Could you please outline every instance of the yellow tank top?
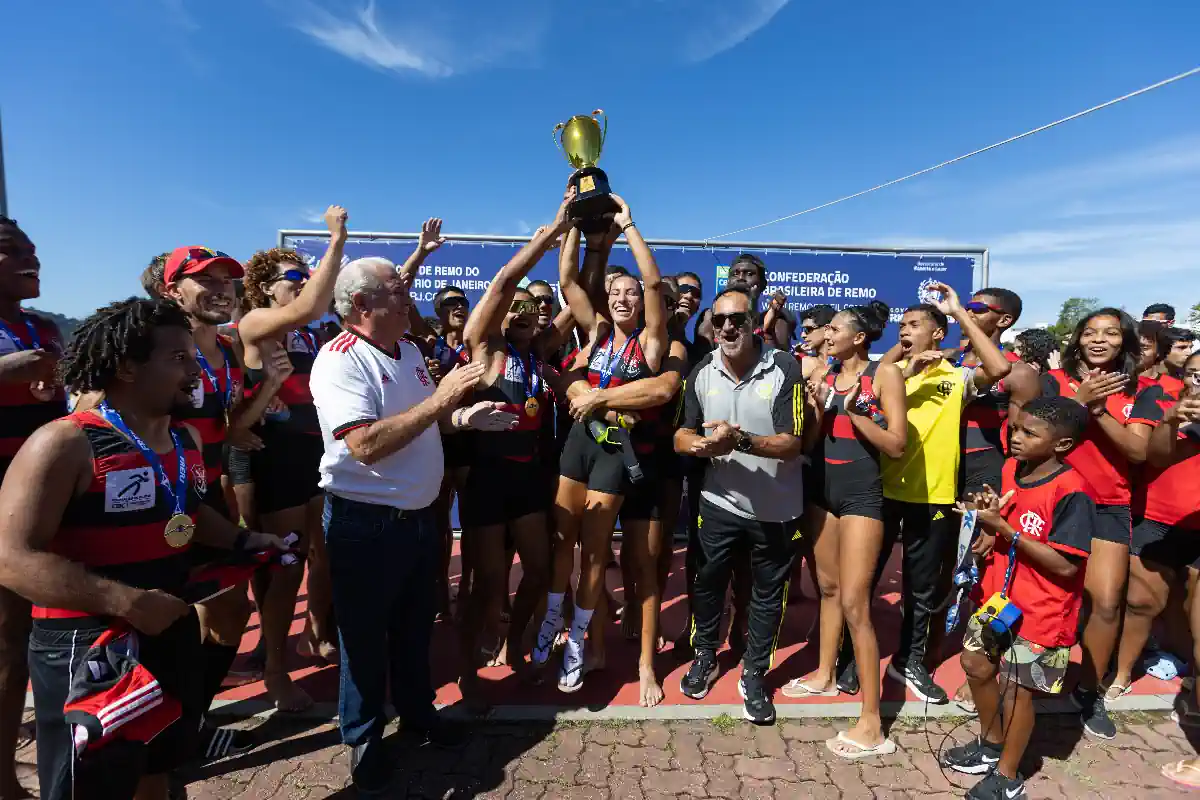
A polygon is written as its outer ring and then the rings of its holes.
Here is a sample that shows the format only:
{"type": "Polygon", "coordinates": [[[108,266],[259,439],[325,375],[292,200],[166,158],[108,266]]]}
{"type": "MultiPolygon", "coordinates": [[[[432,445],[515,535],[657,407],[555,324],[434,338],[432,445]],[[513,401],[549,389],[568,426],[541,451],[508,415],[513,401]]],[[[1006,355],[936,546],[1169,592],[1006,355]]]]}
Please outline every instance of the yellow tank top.
{"type": "MultiPolygon", "coordinates": [[[[882,472],[885,498],[906,502],[929,504],[952,504],[956,500],[961,445],[960,438],[961,416],[966,399],[974,393],[967,385],[967,380],[973,380],[973,368],[955,367],[951,361],[943,360],[905,381],[908,428],[905,455],[898,460],[882,455],[882,472]]],[[[902,369],[908,364],[905,360],[896,365],[902,369]]]]}

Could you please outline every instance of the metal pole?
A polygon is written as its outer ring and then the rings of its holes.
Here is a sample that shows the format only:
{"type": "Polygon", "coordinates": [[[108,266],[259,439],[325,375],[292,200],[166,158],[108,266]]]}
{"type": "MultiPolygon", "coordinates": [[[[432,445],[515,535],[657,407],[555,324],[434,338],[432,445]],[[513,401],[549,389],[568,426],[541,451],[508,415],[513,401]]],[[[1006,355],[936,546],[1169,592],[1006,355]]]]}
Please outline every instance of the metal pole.
{"type": "Polygon", "coordinates": [[[0,119],[0,216],[8,216],[6,184],[4,165],[4,154],[2,128],[2,119],[0,119]]]}

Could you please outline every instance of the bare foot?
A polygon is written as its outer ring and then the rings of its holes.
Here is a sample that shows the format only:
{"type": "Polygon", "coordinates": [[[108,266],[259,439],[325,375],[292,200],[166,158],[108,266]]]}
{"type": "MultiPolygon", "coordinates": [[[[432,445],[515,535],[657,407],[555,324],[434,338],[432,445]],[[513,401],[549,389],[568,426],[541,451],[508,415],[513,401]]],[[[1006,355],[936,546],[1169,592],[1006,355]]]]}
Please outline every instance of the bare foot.
{"type": "Polygon", "coordinates": [[[302,657],[322,661],[329,665],[338,665],[340,661],[340,652],[336,646],[328,642],[322,642],[315,644],[311,638],[303,638],[297,645],[297,653],[302,657]]]}
{"type": "Polygon", "coordinates": [[[278,711],[286,713],[296,713],[308,710],[313,704],[312,698],[302,689],[295,684],[287,674],[275,676],[264,676],[264,685],[268,696],[278,711]]]}
{"type": "Polygon", "coordinates": [[[643,707],[655,707],[664,700],[664,693],[654,674],[653,668],[642,665],[639,669],[640,697],[639,703],[643,707]]]}
{"type": "Polygon", "coordinates": [[[881,729],[878,724],[869,724],[860,719],[857,723],[846,732],[846,736],[854,742],[868,749],[879,746],[885,740],[881,729]]]}
{"type": "Polygon", "coordinates": [[[508,665],[507,642],[503,640],[498,645],[496,651],[484,651],[486,655],[485,666],[490,667],[500,667],[508,665]]]}

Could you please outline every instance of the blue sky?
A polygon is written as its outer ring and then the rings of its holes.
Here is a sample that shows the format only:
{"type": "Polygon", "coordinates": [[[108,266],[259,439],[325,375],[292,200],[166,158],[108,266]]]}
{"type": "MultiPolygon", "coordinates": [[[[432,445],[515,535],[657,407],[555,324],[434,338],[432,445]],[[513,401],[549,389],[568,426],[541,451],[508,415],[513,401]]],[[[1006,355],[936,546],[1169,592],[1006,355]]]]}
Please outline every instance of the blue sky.
{"type": "MultiPolygon", "coordinates": [[[[426,215],[441,215],[450,232],[521,234],[550,219],[569,169],[550,141],[554,122],[602,106],[611,118],[610,140],[601,163],[649,237],[702,239],[816,205],[1004,138],[1200,64],[1200,3],[1174,0],[1147,6],[1107,0],[1048,3],[819,3],[808,0],[611,0],[604,4],[565,4],[546,0],[403,2],[396,0],[66,0],[60,3],[13,3],[6,10],[0,88],[11,212],[35,238],[44,262],[42,307],[76,316],[139,289],[136,277],[152,255],[176,245],[203,243],[243,258],[273,242],[280,227],[313,227],[319,211],[332,201],[347,206],[355,229],[412,231],[426,215]]],[[[1066,295],[1093,295],[1136,311],[1153,300],[1191,306],[1200,296],[1200,76],[923,178],[747,235],[763,242],[977,244],[992,248],[992,282],[1019,290],[1027,299],[1026,323],[1049,322],[1066,295]]]]}

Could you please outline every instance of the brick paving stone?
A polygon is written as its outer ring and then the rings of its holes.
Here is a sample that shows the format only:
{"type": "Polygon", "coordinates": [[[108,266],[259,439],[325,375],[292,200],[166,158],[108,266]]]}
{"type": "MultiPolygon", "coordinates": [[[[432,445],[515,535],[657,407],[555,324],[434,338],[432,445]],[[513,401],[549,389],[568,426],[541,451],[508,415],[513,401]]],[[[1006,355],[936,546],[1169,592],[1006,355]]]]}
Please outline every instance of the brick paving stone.
{"type": "Polygon", "coordinates": [[[795,764],[787,757],[762,757],[734,756],[734,771],[739,777],[769,780],[796,780],[795,764]]]}
{"type": "Polygon", "coordinates": [[[743,800],[773,800],[775,796],[774,788],[770,782],[766,780],[760,780],[752,778],[742,778],[740,796],[743,800]]]}
{"type": "MultiPolygon", "coordinates": [[[[760,728],[739,724],[728,730],[707,720],[613,724],[478,723],[463,746],[448,751],[397,744],[395,779],[389,796],[423,798],[485,798],[491,800],[641,800],[709,798],[768,800],[772,798],[907,798],[927,800],[961,796],[978,778],[942,772],[927,745],[922,721],[896,722],[889,733],[902,748],[895,756],[851,762],[835,759],[823,746],[835,729],[823,720],[760,728]]],[[[1040,718],[1026,763],[1028,796],[1056,800],[1173,798],[1181,794],[1158,773],[1163,764],[1194,753],[1185,733],[1161,714],[1140,714],[1119,720],[1120,734],[1114,742],[1098,743],[1081,737],[1074,717],[1040,718]]],[[[348,751],[336,743],[335,729],[300,721],[272,720],[262,733],[273,738],[257,750],[226,761],[194,768],[188,792],[192,800],[326,800],[350,797],[348,751]]],[[[17,754],[23,782],[33,788],[36,748],[24,748],[17,754]]],[[[930,721],[935,748],[957,722],[930,721]]],[[[976,733],[969,724],[954,731],[952,738],[965,740],[976,733]]]]}
{"type": "Polygon", "coordinates": [[[781,729],[781,734],[783,739],[805,742],[823,742],[835,736],[837,732],[833,727],[827,724],[786,722],[781,729]]]}
{"type": "Polygon", "coordinates": [[[671,769],[660,769],[651,767],[644,769],[641,785],[647,794],[647,800],[654,793],[665,795],[676,795],[684,793],[702,795],[705,791],[706,778],[703,772],[689,772],[671,769]]]}

